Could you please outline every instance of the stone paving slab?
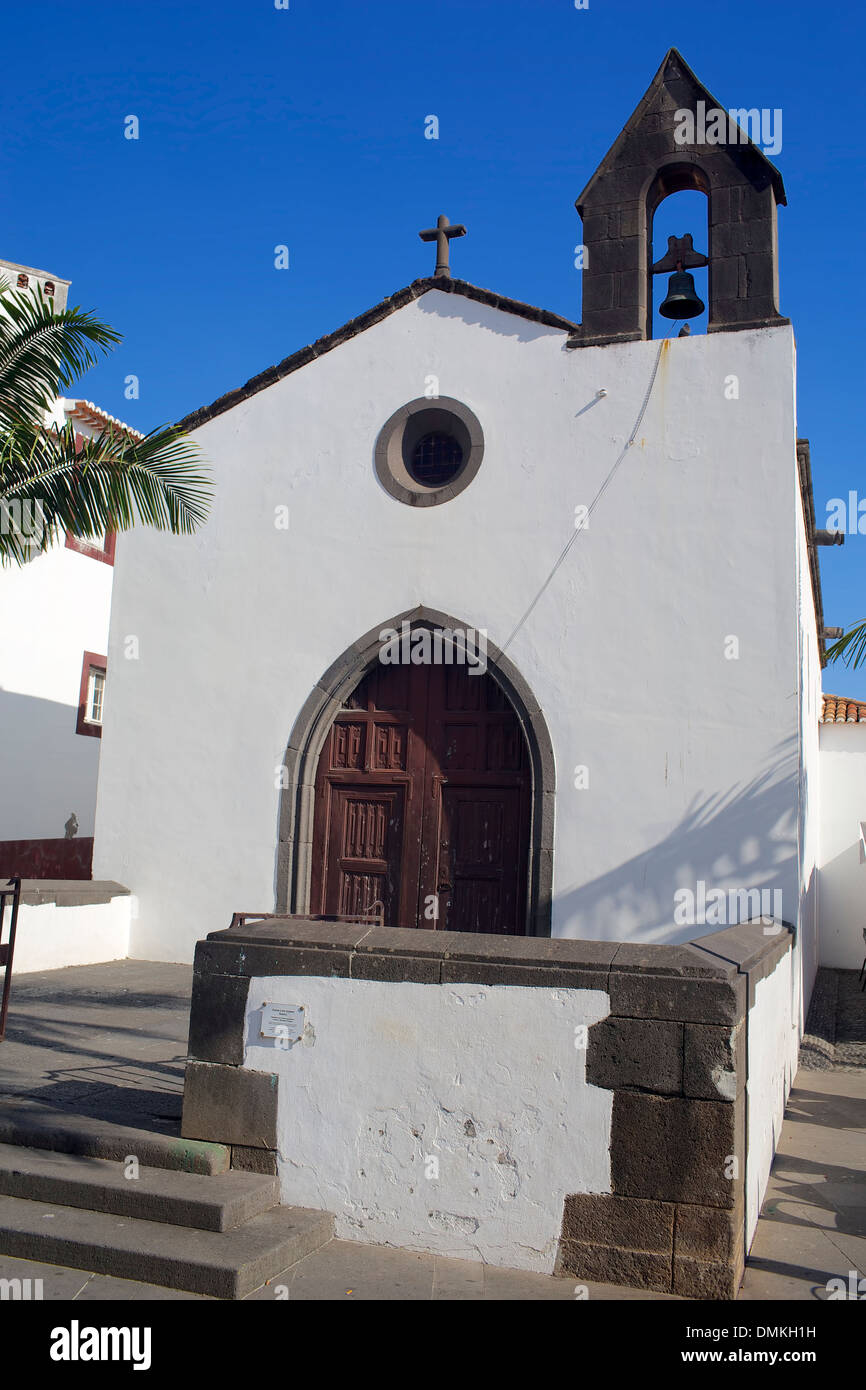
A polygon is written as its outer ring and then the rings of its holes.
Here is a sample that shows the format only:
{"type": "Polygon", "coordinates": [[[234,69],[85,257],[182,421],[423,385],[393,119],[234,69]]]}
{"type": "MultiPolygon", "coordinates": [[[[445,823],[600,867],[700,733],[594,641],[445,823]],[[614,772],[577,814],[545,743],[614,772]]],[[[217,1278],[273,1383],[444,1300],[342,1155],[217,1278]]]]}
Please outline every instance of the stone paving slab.
{"type": "Polygon", "coordinates": [[[739,1298],[743,1299],[826,1299],[828,1279],[847,1276],[850,1268],[866,1274],[866,1070],[841,1068],[830,1071],[800,1070],[790,1096],[782,1133],[739,1298]]]}
{"type": "MultiPolygon", "coordinates": [[[[247,1296],[246,1301],[401,1301],[576,1301],[576,1289],[585,1287],[590,1301],[684,1301],[671,1295],[626,1289],[618,1286],[594,1283],[579,1286],[575,1280],[403,1251],[382,1246],[365,1246],[354,1242],[332,1241],[247,1296]]],[[[0,1256],[0,1279],[43,1279],[43,1301],[161,1301],[174,1299],[216,1301],[208,1296],[27,1260],[0,1256]]]]}
{"type": "Polygon", "coordinates": [[[140,1115],[151,1129],[168,1129],[180,1119],[192,976],[192,967],[157,962],[119,961],[103,965],[74,967],[13,977],[6,1038],[0,1047],[0,1092],[83,1115],[125,1114],[130,1125],[140,1115]]]}
{"type": "Polygon", "coordinates": [[[842,1068],[861,1068],[866,1066],[866,992],[861,990],[858,972],[823,967],[818,970],[800,1050],[800,1069],[826,1071],[842,1068]]]}

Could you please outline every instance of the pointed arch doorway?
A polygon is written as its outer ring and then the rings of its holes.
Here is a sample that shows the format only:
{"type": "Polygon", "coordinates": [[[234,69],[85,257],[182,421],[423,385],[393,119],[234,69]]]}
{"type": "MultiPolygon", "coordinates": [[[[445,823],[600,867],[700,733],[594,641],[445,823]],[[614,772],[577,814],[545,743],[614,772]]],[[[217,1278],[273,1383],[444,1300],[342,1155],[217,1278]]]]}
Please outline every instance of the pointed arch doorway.
{"type": "Polygon", "coordinates": [[[385,925],[524,935],[530,830],[531,779],[528,752],[515,710],[489,674],[470,674],[464,665],[379,665],[373,668],[344,701],[320,753],[316,777],[312,859],[311,908],[317,913],[363,915],[381,903],[385,925]]]}
{"type": "MultiPolygon", "coordinates": [[[[487,638],[487,674],[463,677],[479,689],[455,693],[437,682],[446,682],[452,667],[386,668],[423,687],[372,691],[382,646],[381,631],[409,626],[452,631],[466,626],[458,618],[420,605],[389,618],[352,644],[317,681],[288,735],[280,808],[275,903],[277,913],[337,915],[338,883],[345,885],[343,903],[353,900],[342,871],[361,879],[368,870],[392,899],[388,924],[443,929],[466,921],[463,929],[549,936],[551,929],[555,764],[547,724],[529,685],[509,658],[487,638]],[[515,846],[517,912],[511,916],[511,884],[496,880],[495,862],[472,878],[467,860],[457,860],[455,878],[444,874],[463,839],[474,833],[483,855],[496,859],[486,827],[490,820],[506,846],[515,846]],[[424,917],[426,891],[458,882],[458,899],[435,919],[424,917]],[[428,804],[426,823],[419,809],[422,783],[448,833],[433,842],[434,812],[428,804]],[[352,799],[352,785],[379,797],[379,810],[358,810],[361,798],[352,799]],[[501,766],[516,755],[506,750],[517,728],[520,766],[501,766]],[[439,762],[448,724],[453,747],[445,743],[445,767],[439,762]],[[477,906],[498,895],[502,909],[477,906]],[[418,858],[416,871],[410,832],[414,826],[418,858]],[[514,789],[520,809],[514,832],[514,789]],[[343,854],[343,848],[361,848],[362,856],[343,854]],[[401,729],[405,729],[405,753],[400,750],[401,729]],[[438,774],[443,779],[436,791],[432,779],[438,774]],[[370,849],[381,849],[381,855],[366,857],[370,849]],[[392,765],[406,757],[407,768],[392,765]],[[469,708],[458,708],[468,694],[469,708]]],[[[351,891],[365,893],[375,885],[362,883],[351,891]]]]}

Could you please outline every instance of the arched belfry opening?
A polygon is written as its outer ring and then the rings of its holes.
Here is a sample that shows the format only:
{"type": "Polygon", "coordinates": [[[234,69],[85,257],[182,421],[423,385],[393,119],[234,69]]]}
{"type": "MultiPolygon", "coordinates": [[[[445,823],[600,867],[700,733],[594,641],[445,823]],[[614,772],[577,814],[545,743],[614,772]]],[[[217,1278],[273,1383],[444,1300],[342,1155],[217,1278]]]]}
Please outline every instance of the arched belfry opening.
{"type": "Polygon", "coordinates": [[[647,239],[649,268],[647,338],[668,336],[679,321],[687,325],[690,334],[707,332],[709,293],[708,279],[709,209],[708,190],[696,166],[665,166],[651,187],[647,201],[647,239]],[[692,278],[684,284],[671,278],[684,272],[692,278]],[[682,292],[694,295],[692,303],[684,302],[682,292]]]}
{"type": "MultiPolygon", "coordinates": [[[[718,332],[787,324],[778,309],[777,206],[786,202],[782,177],[748,132],[760,125],[760,113],[722,109],[674,48],[670,50],[634,113],[575,203],[583,222],[582,322],[567,345],[575,347],[644,340],[653,337],[653,301],[665,293],[653,285],[654,267],[668,254],[653,241],[653,227],[668,197],[686,192],[701,194],[706,201],[707,221],[668,232],[679,240],[690,232],[694,253],[707,258],[706,282],[707,332],[718,332]]],[[[695,263],[681,267],[687,275],[703,268],[695,263]]]]}
{"type": "Polygon", "coordinates": [[[546,723],[525,680],[504,653],[485,639],[482,665],[448,657],[450,634],[472,631],[446,615],[420,607],[378,626],[347,650],[318,681],[292,728],[285,757],[275,894],[277,911],[327,916],[368,916],[389,926],[550,936],[555,762],[546,723]],[[434,661],[382,661],[382,633],[430,634],[434,661]]]}

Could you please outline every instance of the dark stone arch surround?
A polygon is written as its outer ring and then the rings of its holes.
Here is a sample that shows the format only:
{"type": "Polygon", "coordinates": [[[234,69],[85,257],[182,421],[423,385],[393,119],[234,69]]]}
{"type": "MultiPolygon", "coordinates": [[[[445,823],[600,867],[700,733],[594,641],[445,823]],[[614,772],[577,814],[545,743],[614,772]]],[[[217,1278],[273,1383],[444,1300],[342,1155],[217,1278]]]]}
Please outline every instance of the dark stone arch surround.
{"type": "MultiPolygon", "coordinates": [[[[399,630],[403,620],[415,627],[466,629],[469,625],[438,611],[419,606],[380,623],[344,652],[320,678],[295,720],[284,757],[287,784],[281,795],[275,893],[277,913],[309,913],[315,781],[318,758],[332,723],[346,697],[377,661],[381,647],[380,632],[387,627],[399,630]]],[[[507,695],[519,719],[529,751],[532,780],[532,804],[526,930],[529,936],[551,936],[551,917],[555,774],[553,750],[543,713],[524,678],[510,660],[487,639],[488,672],[507,695]]]]}

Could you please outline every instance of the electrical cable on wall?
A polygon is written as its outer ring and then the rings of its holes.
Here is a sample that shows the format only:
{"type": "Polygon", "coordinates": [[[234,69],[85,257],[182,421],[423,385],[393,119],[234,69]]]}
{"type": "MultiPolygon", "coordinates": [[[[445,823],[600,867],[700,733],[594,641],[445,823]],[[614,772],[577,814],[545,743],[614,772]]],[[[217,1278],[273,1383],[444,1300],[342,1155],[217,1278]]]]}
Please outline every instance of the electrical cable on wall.
{"type": "MultiPolygon", "coordinates": [[[[633,446],[650,400],[659,365],[662,352],[678,322],[675,322],[669,335],[660,341],[650,380],[634,425],[627,441],[588,508],[587,515],[588,520],[613,478],[629,450],[633,446]]],[[[512,641],[531,614],[562,564],[578,536],[585,527],[575,529],[561,552],[554,565],[529,607],[518,622],[501,648],[504,654],[512,641]]]]}

